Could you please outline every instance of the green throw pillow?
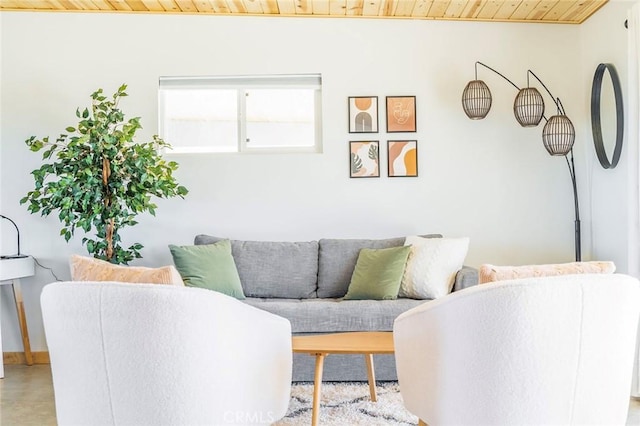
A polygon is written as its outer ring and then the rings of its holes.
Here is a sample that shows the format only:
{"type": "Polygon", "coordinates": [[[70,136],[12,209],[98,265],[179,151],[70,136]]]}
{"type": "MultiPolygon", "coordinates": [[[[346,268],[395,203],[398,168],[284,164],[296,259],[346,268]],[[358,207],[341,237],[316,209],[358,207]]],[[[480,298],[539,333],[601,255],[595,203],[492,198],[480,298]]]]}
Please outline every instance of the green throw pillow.
{"type": "Polygon", "coordinates": [[[186,286],[198,287],[220,292],[241,300],[245,298],[236,266],[232,254],[229,240],[223,240],[213,244],[189,246],[168,245],[176,267],[186,286]]]}
{"type": "Polygon", "coordinates": [[[358,300],[370,299],[377,300],[397,299],[405,267],[411,249],[410,245],[383,249],[361,249],[357,261],[345,299],[358,300]]]}

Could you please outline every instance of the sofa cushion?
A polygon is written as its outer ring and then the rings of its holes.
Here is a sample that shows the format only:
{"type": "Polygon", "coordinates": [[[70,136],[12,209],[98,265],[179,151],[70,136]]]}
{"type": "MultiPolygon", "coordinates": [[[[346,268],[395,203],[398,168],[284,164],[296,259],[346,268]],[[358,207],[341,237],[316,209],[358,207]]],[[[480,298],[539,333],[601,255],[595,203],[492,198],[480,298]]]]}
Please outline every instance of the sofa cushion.
{"type": "MultiPolygon", "coordinates": [[[[232,253],[246,297],[287,298],[316,298],[318,263],[318,241],[302,242],[274,242],[231,240],[232,253]]],[[[206,235],[197,235],[195,239],[195,245],[211,244],[224,239],[206,235]]]]}
{"type": "Polygon", "coordinates": [[[457,273],[455,279],[454,285],[452,291],[459,291],[472,286],[478,285],[479,281],[479,274],[478,269],[468,266],[463,266],[457,273]]]}
{"type": "Polygon", "coordinates": [[[213,244],[192,246],[178,246],[170,244],[169,248],[176,266],[187,286],[203,288],[219,292],[243,301],[245,297],[231,251],[230,241],[223,240],[213,244]]]}
{"type": "Polygon", "coordinates": [[[325,333],[355,331],[392,331],[395,318],[402,313],[425,302],[424,300],[405,299],[387,300],[367,300],[315,299],[301,300],[283,299],[247,298],[244,302],[290,320],[293,333],[325,333]]]}
{"type": "Polygon", "coordinates": [[[357,261],[347,293],[343,299],[347,300],[392,300],[397,299],[399,290],[408,256],[411,250],[409,246],[381,249],[361,249],[357,261]]]}
{"type": "MultiPolygon", "coordinates": [[[[365,248],[374,249],[380,249],[394,247],[403,246],[405,241],[405,236],[400,238],[380,239],[322,239],[319,241],[318,286],[318,298],[337,298],[344,297],[347,292],[356,263],[361,249],[365,248]]],[[[426,238],[438,238],[443,236],[438,234],[421,235],[426,238]]]]}

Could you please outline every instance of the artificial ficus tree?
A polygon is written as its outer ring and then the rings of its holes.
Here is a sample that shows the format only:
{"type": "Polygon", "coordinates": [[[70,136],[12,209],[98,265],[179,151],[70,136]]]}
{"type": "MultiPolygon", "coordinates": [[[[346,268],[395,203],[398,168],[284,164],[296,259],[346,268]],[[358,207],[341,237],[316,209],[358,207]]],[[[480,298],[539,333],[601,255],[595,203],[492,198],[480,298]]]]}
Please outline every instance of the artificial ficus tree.
{"type": "Polygon", "coordinates": [[[76,117],[80,120],[76,127],[70,127],[53,142],[47,137],[40,139],[33,136],[26,140],[27,146],[35,152],[45,149],[41,157],[48,162],[32,172],[36,187],[20,200],[21,204],[28,203],[28,211],[46,216],[57,210],[62,227],[60,233],[68,242],[79,228],[90,237],[83,237],[82,242],[94,257],[117,263],[127,264],[131,260],[141,257],[142,244],[136,243],[126,248],[122,247],[120,231],[125,227],[137,225],[136,216],[146,211],[155,216],[156,205],[151,197],[168,198],[177,196],[184,197],[189,191],[178,184],[172,173],[179,167],[176,162],[163,160],[161,150],[171,146],[155,134],[152,141],[142,143],[134,142],[135,133],[142,128],[139,116],[125,121],[124,113],[118,107],[119,100],[127,95],[126,90],[127,86],[123,84],[109,99],[100,88],[91,95],[92,103],[90,108],[76,109],[76,117]]]}

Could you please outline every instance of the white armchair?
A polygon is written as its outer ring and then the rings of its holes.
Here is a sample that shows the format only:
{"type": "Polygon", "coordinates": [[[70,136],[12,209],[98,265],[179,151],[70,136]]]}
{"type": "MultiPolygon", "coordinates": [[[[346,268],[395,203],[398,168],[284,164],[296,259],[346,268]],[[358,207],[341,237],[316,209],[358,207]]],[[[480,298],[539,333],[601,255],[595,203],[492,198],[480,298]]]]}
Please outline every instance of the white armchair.
{"type": "Polygon", "coordinates": [[[58,425],[183,425],[270,424],[284,416],[289,405],[292,367],[291,330],[288,320],[252,307],[225,295],[202,289],[148,284],[129,284],[102,282],[65,282],[46,285],[41,296],[42,313],[51,362],[58,425]]]}
{"type": "Polygon", "coordinates": [[[398,317],[394,325],[396,360],[400,389],[406,408],[421,419],[422,424],[439,425],[540,425],[625,424],[629,401],[637,326],[640,313],[640,283],[634,278],[619,274],[593,274],[512,280],[472,287],[411,309],[398,317]]]}

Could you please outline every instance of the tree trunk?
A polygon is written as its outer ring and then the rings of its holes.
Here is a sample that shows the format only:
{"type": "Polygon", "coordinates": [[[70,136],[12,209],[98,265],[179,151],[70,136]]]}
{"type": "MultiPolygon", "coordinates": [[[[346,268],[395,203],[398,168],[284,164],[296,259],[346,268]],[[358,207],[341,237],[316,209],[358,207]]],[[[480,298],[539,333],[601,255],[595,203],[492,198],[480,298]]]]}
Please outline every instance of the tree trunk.
{"type": "Polygon", "coordinates": [[[111,260],[113,256],[113,241],[114,223],[114,219],[112,218],[107,222],[106,241],[107,239],[106,258],[107,261],[111,261],[111,260]]]}
{"type": "MultiPolygon", "coordinates": [[[[104,194],[104,204],[107,211],[111,203],[111,194],[108,187],[108,180],[110,176],[111,172],[110,167],[110,161],[106,158],[103,157],[102,172],[102,181],[105,189],[104,194]]],[[[107,245],[106,250],[106,260],[110,262],[113,257],[113,243],[114,223],[114,219],[112,218],[107,221],[106,226],[106,230],[105,237],[107,245]]]]}

